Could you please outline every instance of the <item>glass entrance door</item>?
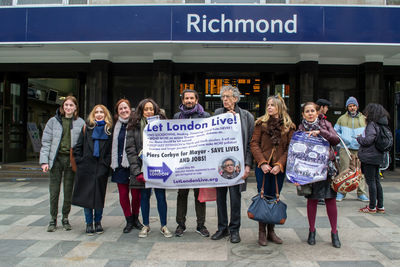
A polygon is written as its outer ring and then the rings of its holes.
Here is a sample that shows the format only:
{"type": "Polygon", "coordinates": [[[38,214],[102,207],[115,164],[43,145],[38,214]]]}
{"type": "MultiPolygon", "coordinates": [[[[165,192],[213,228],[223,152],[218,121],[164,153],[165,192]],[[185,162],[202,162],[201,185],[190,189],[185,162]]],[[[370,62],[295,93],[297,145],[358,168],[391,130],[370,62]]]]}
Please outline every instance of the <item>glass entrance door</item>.
{"type": "Polygon", "coordinates": [[[1,148],[1,161],[6,163],[11,162],[26,161],[26,145],[25,141],[26,131],[26,113],[25,109],[26,105],[24,105],[26,99],[25,94],[26,90],[24,81],[13,78],[9,78],[4,74],[0,87],[1,89],[2,103],[0,112],[1,116],[0,144],[1,148]]]}

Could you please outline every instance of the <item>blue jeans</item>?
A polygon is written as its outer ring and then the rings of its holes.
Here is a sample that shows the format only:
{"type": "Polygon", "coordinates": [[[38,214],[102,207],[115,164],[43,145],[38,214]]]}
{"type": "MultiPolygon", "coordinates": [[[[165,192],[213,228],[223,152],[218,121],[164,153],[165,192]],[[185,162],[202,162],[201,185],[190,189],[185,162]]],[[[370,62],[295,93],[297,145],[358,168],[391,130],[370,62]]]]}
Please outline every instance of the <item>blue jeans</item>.
{"type": "MultiPolygon", "coordinates": [[[[156,194],[157,203],[157,207],[160,219],[161,224],[161,228],[167,224],[167,206],[165,189],[154,188],[155,196],[156,194]]],[[[141,189],[141,207],[143,222],[144,225],[148,226],[149,224],[150,201],[151,193],[151,188],[147,188],[145,189],[141,189]]]]}
{"type": "MultiPolygon", "coordinates": [[[[276,197],[276,190],[275,177],[272,173],[268,173],[264,175],[266,176],[264,187],[264,195],[272,197],[276,197]]],[[[255,172],[257,184],[257,189],[259,193],[261,190],[263,179],[264,174],[261,168],[256,167],[255,172]]],[[[277,174],[277,177],[279,195],[282,189],[285,176],[285,173],[280,173],[277,174]]]]}
{"type": "Polygon", "coordinates": [[[93,218],[94,216],[94,222],[100,222],[102,218],[103,210],[104,209],[96,209],[84,208],[85,219],[87,224],[92,224],[93,222],[93,218]],[[94,211],[94,215],[93,216],[93,211],[94,211]]]}

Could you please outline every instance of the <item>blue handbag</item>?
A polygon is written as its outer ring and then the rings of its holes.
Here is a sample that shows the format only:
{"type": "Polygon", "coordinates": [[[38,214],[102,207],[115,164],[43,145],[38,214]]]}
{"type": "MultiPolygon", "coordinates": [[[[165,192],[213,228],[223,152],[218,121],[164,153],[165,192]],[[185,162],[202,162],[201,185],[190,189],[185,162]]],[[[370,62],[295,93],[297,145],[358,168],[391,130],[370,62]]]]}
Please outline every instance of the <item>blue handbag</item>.
{"type": "Polygon", "coordinates": [[[264,174],[262,187],[260,193],[252,198],[252,203],[249,207],[247,213],[249,218],[254,220],[260,222],[267,224],[284,224],[287,218],[286,209],[287,211],[287,206],[284,202],[279,199],[279,193],[277,179],[275,175],[276,193],[276,199],[274,198],[271,199],[265,196],[264,195],[264,190],[265,176],[264,174]]]}

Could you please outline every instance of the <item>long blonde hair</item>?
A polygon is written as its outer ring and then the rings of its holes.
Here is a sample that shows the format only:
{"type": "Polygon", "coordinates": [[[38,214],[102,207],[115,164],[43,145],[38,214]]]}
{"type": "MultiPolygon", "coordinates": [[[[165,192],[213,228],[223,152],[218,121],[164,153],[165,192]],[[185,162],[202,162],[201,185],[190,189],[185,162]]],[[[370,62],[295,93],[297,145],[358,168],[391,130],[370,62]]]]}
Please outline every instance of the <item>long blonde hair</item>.
{"type": "Polygon", "coordinates": [[[111,115],[109,111],[104,105],[98,104],[99,105],[95,105],[88,117],[88,123],[90,128],[93,129],[96,125],[95,114],[95,110],[99,107],[104,111],[105,115],[105,116],[104,120],[106,124],[104,128],[104,130],[107,135],[111,135],[111,130],[113,122],[112,119],[111,115]]]}
{"type": "Polygon", "coordinates": [[[256,125],[262,124],[263,123],[267,123],[268,119],[269,120],[270,116],[267,111],[269,101],[272,100],[274,106],[277,107],[278,111],[279,118],[283,119],[283,133],[289,132],[290,128],[291,128],[295,127],[287,111],[287,108],[283,98],[279,95],[275,96],[271,96],[267,98],[266,103],[266,107],[265,114],[256,120],[256,125]]]}

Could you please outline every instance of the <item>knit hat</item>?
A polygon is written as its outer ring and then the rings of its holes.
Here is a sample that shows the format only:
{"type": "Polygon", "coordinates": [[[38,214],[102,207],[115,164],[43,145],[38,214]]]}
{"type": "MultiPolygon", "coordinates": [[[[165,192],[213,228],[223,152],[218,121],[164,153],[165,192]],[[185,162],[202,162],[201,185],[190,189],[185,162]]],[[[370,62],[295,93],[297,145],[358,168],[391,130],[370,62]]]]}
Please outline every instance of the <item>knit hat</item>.
{"type": "Polygon", "coordinates": [[[346,107],[347,107],[351,104],[353,104],[357,106],[358,108],[359,106],[357,99],[355,97],[351,96],[351,98],[350,96],[346,102],[346,107]]]}

